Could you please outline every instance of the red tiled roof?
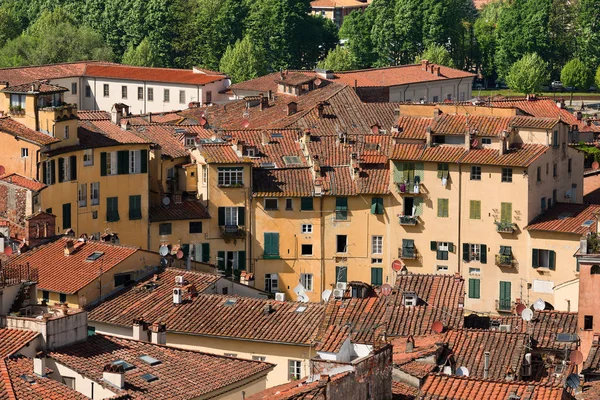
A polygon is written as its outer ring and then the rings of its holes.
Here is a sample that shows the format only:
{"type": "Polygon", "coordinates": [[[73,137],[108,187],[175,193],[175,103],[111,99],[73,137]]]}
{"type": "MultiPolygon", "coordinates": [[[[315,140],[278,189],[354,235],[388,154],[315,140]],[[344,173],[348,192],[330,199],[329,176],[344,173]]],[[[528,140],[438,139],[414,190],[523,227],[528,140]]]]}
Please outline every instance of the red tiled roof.
{"type": "Polygon", "coordinates": [[[585,203],[600,204],[600,174],[596,175],[592,175],[584,176],[584,199],[583,199],[585,203]]]}
{"type": "Polygon", "coordinates": [[[276,78],[276,83],[281,83],[292,86],[296,86],[313,81],[318,77],[314,72],[312,75],[310,73],[294,72],[287,72],[287,71],[279,74],[276,78]]]}
{"type": "Polygon", "coordinates": [[[32,93],[56,93],[65,92],[69,90],[61,86],[51,84],[43,82],[31,82],[3,88],[0,92],[9,93],[19,93],[23,94],[32,93]]]}
{"type": "Polygon", "coordinates": [[[471,400],[475,399],[504,400],[508,399],[510,394],[513,393],[519,396],[523,399],[526,397],[531,400],[562,400],[570,397],[562,397],[566,394],[562,385],[536,384],[529,382],[515,382],[500,380],[491,380],[475,379],[468,377],[460,377],[448,375],[435,374],[428,376],[416,399],[421,400],[471,400]]]}
{"type": "MultiPolygon", "coordinates": [[[[331,381],[335,385],[337,381],[345,379],[354,379],[353,372],[342,372],[332,376],[328,375],[321,375],[320,379],[311,382],[306,378],[290,382],[269,388],[251,396],[246,398],[246,400],[326,400],[328,391],[328,385],[331,381]]],[[[330,390],[336,392],[335,387],[331,387],[330,390]]]]}
{"type": "Polygon", "coordinates": [[[470,149],[461,160],[462,163],[469,164],[477,164],[505,166],[520,167],[527,167],[548,150],[549,146],[538,144],[522,144],[524,145],[511,147],[508,151],[501,155],[498,150],[488,149],[470,149]]]}
{"type": "MultiPolygon", "coordinates": [[[[277,92],[277,81],[280,80],[280,72],[276,72],[265,75],[249,80],[230,85],[229,89],[235,92],[236,90],[247,91],[261,92],[265,94],[270,90],[274,93],[277,92]]],[[[314,71],[291,70],[287,73],[302,74],[308,77],[316,76],[314,71]]]]}
{"type": "Polygon", "coordinates": [[[397,381],[393,380],[392,383],[392,388],[393,400],[414,400],[416,395],[417,395],[418,389],[411,386],[402,382],[397,381]]]}
{"type": "Polygon", "coordinates": [[[28,128],[24,125],[16,121],[10,117],[0,117],[0,131],[22,139],[32,142],[41,146],[59,142],[59,140],[53,137],[37,131],[28,128]]]}
{"type": "Polygon", "coordinates": [[[92,110],[78,110],[77,115],[79,120],[92,120],[90,121],[99,120],[110,120],[111,116],[109,112],[104,111],[92,110]]]}
{"type": "Polygon", "coordinates": [[[109,64],[104,65],[98,64],[90,64],[86,66],[84,76],[93,77],[100,77],[118,79],[155,82],[164,82],[195,85],[202,85],[221,80],[226,79],[225,75],[214,75],[202,73],[196,73],[189,69],[156,68],[152,67],[138,67],[125,65],[109,64]]]}
{"type": "Polygon", "coordinates": [[[103,335],[95,335],[82,342],[63,347],[49,353],[49,357],[118,394],[128,394],[135,399],[188,399],[214,396],[218,390],[234,385],[248,379],[264,376],[273,368],[272,364],[181,349],[103,335]],[[119,390],[102,380],[104,366],[118,360],[123,360],[135,366],[125,372],[125,390],[119,390]],[[155,365],[150,365],[140,359],[144,354],[160,361],[155,365]],[[153,374],[158,379],[148,382],[141,377],[145,374],[153,374]]]}
{"type": "Polygon", "coordinates": [[[455,163],[460,161],[467,154],[467,150],[461,146],[437,146],[425,148],[420,158],[422,161],[437,162],[455,163]]]}
{"type": "MultiPolygon", "coordinates": [[[[131,126],[128,132],[138,137],[143,140],[160,145],[162,154],[169,157],[174,158],[187,157],[188,153],[184,145],[183,137],[184,133],[176,131],[177,126],[155,125],[147,125],[145,126],[131,126]]],[[[210,137],[209,133],[198,126],[190,127],[185,127],[186,132],[194,133],[201,138],[206,138],[210,137]]]]}
{"type": "Polygon", "coordinates": [[[337,8],[335,7],[344,8],[366,8],[370,4],[372,0],[368,0],[364,1],[360,0],[314,0],[310,2],[312,8],[337,8]]]}
{"type": "Polygon", "coordinates": [[[279,197],[283,196],[300,197],[311,197],[314,191],[313,178],[312,174],[309,168],[295,168],[291,169],[253,169],[253,195],[259,197],[279,197]]]}
{"type": "Polygon", "coordinates": [[[226,164],[236,164],[249,163],[251,162],[249,158],[238,155],[229,143],[216,144],[214,143],[204,143],[199,146],[198,149],[200,153],[205,159],[205,163],[226,164]]]}
{"type": "Polygon", "coordinates": [[[111,65],[112,63],[97,61],[86,61],[80,62],[53,64],[34,66],[25,66],[0,69],[0,81],[7,81],[11,85],[17,85],[30,82],[41,79],[54,79],[72,77],[83,76],[87,65],[92,64],[96,64],[111,65]]]}
{"type": "Polygon", "coordinates": [[[426,376],[430,373],[436,371],[438,368],[437,364],[433,361],[432,363],[423,361],[412,360],[403,364],[395,365],[395,368],[400,370],[411,376],[416,377],[420,379],[426,376]]]}
{"type": "Polygon", "coordinates": [[[597,343],[592,345],[588,354],[586,361],[585,361],[582,373],[596,374],[600,373],[600,347],[597,343]]]}
{"type": "Polygon", "coordinates": [[[180,110],[175,111],[166,112],[135,115],[131,115],[121,118],[122,123],[128,123],[132,125],[140,125],[163,124],[173,124],[177,125],[186,120],[178,114],[180,110]],[[148,115],[150,114],[150,121],[148,121],[148,115]]]}
{"type": "Polygon", "coordinates": [[[564,108],[559,108],[554,100],[547,98],[538,98],[534,100],[528,100],[524,98],[519,98],[515,99],[508,99],[494,100],[486,104],[491,107],[508,108],[516,108],[527,114],[535,117],[559,119],[572,126],[577,125],[581,131],[586,127],[586,123],[583,121],[578,121],[576,117],[570,112],[564,108]]]}
{"type": "Polygon", "coordinates": [[[406,346],[408,341],[411,336],[399,336],[392,339],[393,351],[393,365],[401,365],[414,360],[436,354],[439,348],[439,344],[443,343],[444,335],[442,334],[431,334],[429,335],[416,336],[412,337],[413,343],[413,348],[411,352],[406,352],[406,346]]]}
{"type": "Polygon", "coordinates": [[[511,125],[515,127],[523,128],[546,129],[552,129],[556,124],[561,121],[557,118],[548,118],[534,117],[520,116],[516,116],[511,118],[511,125]]]}
{"type": "Polygon", "coordinates": [[[504,131],[510,131],[510,126],[512,121],[511,117],[484,116],[472,115],[456,115],[444,113],[434,119],[431,125],[432,132],[436,134],[455,135],[463,135],[468,132],[480,136],[501,136],[504,131]]]}
{"type": "Polygon", "coordinates": [[[0,358],[6,357],[15,353],[39,335],[39,333],[33,331],[16,329],[0,328],[0,358]]]}
{"type": "Polygon", "coordinates": [[[314,339],[325,308],[321,305],[310,303],[301,305],[308,307],[303,312],[296,311],[300,303],[286,302],[238,297],[232,305],[225,305],[226,301],[234,297],[218,295],[201,294],[187,302],[177,306],[172,304],[172,291],[175,286],[174,275],[182,275],[201,292],[200,285],[211,275],[188,271],[167,269],[160,277],[162,284],[152,290],[145,289],[145,281],[131,287],[121,293],[97,306],[89,312],[89,320],[130,327],[135,317],[143,317],[146,322],[152,323],[158,321],[166,323],[167,331],[199,335],[241,339],[245,340],[290,343],[301,345],[311,345],[314,339]],[[266,305],[272,305],[272,312],[266,315],[263,311],[266,305]],[[238,321],[234,325],[230,321],[238,321]]]}
{"type": "Polygon", "coordinates": [[[63,249],[70,238],[63,237],[53,242],[37,247],[10,259],[11,264],[18,265],[27,263],[33,268],[37,268],[39,276],[38,289],[69,294],[74,294],[98,278],[100,268],[105,273],[137,252],[137,247],[119,246],[97,241],[79,242],[75,239],[75,244],[79,245],[73,254],[66,256],[63,249]],[[85,261],[93,252],[103,252],[102,256],[95,261],[85,261]],[[71,277],[65,280],[65,276],[71,277]]]}
{"type": "Polygon", "coordinates": [[[349,326],[345,325],[344,326],[330,325],[325,332],[321,341],[316,345],[316,351],[332,353],[338,353],[347,339],[351,336],[351,330],[349,326]]]}
{"type": "Polygon", "coordinates": [[[276,164],[278,168],[295,167],[307,166],[307,162],[305,157],[300,148],[298,137],[299,133],[297,129],[284,129],[252,130],[229,130],[223,131],[222,135],[238,141],[238,148],[249,146],[253,147],[257,150],[257,154],[251,159],[255,167],[259,167],[264,163],[272,163],[276,164]],[[294,156],[299,158],[300,163],[287,165],[283,158],[287,156],[294,156]]]}
{"type": "Polygon", "coordinates": [[[171,221],[176,220],[209,219],[210,217],[205,209],[200,202],[194,201],[183,201],[180,203],[173,202],[167,206],[160,204],[151,206],[149,212],[149,222],[171,221]]]}
{"type": "Polygon", "coordinates": [[[426,128],[433,123],[433,118],[417,117],[400,116],[397,123],[399,132],[392,136],[402,139],[411,139],[426,140],[426,128]]]}
{"type": "Polygon", "coordinates": [[[0,180],[14,185],[34,191],[39,191],[46,187],[46,185],[34,179],[20,175],[16,173],[12,173],[4,176],[0,176],[0,180]]]}
{"type": "Polygon", "coordinates": [[[556,203],[553,207],[537,217],[524,228],[528,230],[550,231],[554,232],[571,233],[581,235],[596,231],[596,220],[595,213],[600,212],[600,205],[591,205],[564,203],[556,203]],[[587,221],[592,221],[587,227],[582,224],[587,221]]]}

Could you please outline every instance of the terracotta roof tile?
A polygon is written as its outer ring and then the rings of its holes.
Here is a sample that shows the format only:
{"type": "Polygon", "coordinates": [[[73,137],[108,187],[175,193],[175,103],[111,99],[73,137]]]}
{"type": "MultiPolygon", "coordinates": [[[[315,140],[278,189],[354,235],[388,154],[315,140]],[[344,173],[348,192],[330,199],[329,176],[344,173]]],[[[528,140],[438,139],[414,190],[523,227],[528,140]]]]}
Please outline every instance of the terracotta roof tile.
{"type": "Polygon", "coordinates": [[[548,129],[552,129],[556,124],[561,121],[557,118],[528,117],[524,116],[516,116],[511,118],[511,125],[515,127],[522,128],[548,129]]]}
{"type": "Polygon", "coordinates": [[[28,263],[33,268],[37,268],[39,276],[38,289],[69,294],[74,294],[79,290],[98,278],[98,272],[101,266],[104,273],[131,256],[139,250],[135,247],[119,246],[97,241],[78,242],[75,238],[75,242],[78,246],[72,255],[64,255],[64,248],[70,238],[63,237],[53,242],[43,245],[11,258],[10,263],[14,265],[23,265],[28,263]],[[86,260],[93,252],[102,252],[103,254],[100,258],[92,262],[86,260]],[[72,278],[65,280],[65,275],[72,278]]]}
{"type": "Polygon", "coordinates": [[[211,218],[210,217],[207,211],[201,203],[197,201],[183,201],[180,203],[173,202],[167,206],[160,204],[150,206],[149,213],[149,222],[171,221],[176,220],[208,219],[211,218]]]}
{"type": "Polygon", "coordinates": [[[10,85],[16,85],[30,82],[41,79],[54,79],[81,76],[83,76],[87,65],[92,64],[97,64],[110,65],[110,63],[99,61],[88,61],[84,62],[80,62],[53,64],[34,66],[25,66],[0,69],[0,81],[8,81],[10,85]]]}
{"type": "Polygon", "coordinates": [[[241,147],[254,147],[257,153],[251,159],[255,167],[259,167],[264,163],[274,163],[279,168],[307,166],[307,162],[305,157],[301,150],[298,140],[299,131],[296,129],[276,129],[254,130],[226,130],[222,131],[221,137],[230,140],[238,140],[238,150],[241,147]],[[284,157],[288,157],[293,156],[299,158],[299,163],[291,164],[286,164],[284,157]]]}
{"type": "Polygon", "coordinates": [[[420,159],[423,161],[436,162],[455,163],[461,160],[468,152],[464,147],[458,146],[453,146],[439,145],[441,146],[430,147],[426,148],[423,152],[420,159]]]}
{"type": "Polygon", "coordinates": [[[341,349],[346,340],[351,336],[351,331],[350,327],[346,325],[342,326],[334,325],[330,325],[325,332],[321,341],[317,345],[315,349],[316,351],[332,353],[338,353],[341,349]]]}
{"type": "Polygon", "coordinates": [[[431,335],[404,336],[400,336],[392,338],[393,352],[393,365],[401,365],[420,358],[437,354],[439,347],[439,345],[443,343],[444,334],[429,334],[431,335]],[[409,339],[413,341],[412,351],[406,352],[407,343],[409,339]]]}
{"type": "Polygon", "coordinates": [[[426,140],[426,128],[433,123],[433,118],[418,117],[400,116],[397,123],[398,127],[398,132],[392,136],[402,139],[411,139],[426,140]]]}
{"type": "Polygon", "coordinates": [[[160,277],[162,284],[152,290],[145,289],[145,281],[129,288],[89,311],[89,320],[131,327],[134,318],[143,317],[145,321],[150,323],[161,321],[165,323],[169,332],[177,332],[207,336],[226,337],[256,341],[264,341],[310,345],[314,339],[325,308],[321,305],[310,303],[301,305],[308,307],[303,312],[297,312],[299,303],[236,297],[230,306],[227,300],[234,297],[218,295],[201,294],[187,302],[177,306],[172,303],[172,291],[175,286],[174,276],[181,275],[190,282],[196,284],[196,288],[201,292],[200,285],[211,275],[194,272],[168,269],[160,277]],[[268,305],[272,305],[272,312],[265,314],[263,308],[268,305]],[[230,324],[232,320],[239,321],[235,324],[230,324]]]}
{"type": "Polygon", "coordinates": [[[92,121],[97,120],[110,120],[111,116],[109,112],[97,110],[78,110],[77,115],[79,120],[88,120],[92,121]]]}
{"type": "Polygon", "coordinates": [[[400,370],[407,374],[420,379],[426,376],[430,373],[436,371],[438,368],[437,364],[423,361],[412,360],[407,362],[403,364],[395,365],[395,368],[400,370]]]}
{"type": "Polygon", "coordinates": [[[596,231],[596,220],[595,213],[600,212],[600,205],[591,205],[564,203],[556,203],[553,207],[537,217],[524,228],[530,230],[549,231],[556,232],[571,233],[581,235],[596,231]],[[587,222],[587,226],[582,225],[587,222]]]}
{"type": "Polygon", "coordinates": [[[397,381],[393,380],[392,383],[392,388],[393,400],[414,400],[416,395],[417,395],[418,389],[411,386],[402,382],[397,381]]]}
{"type": "Polygon", "coordinates": [[[469,164],[477,164],[505,166],[520,167],[527,167],[543,154],[549,150],[549,146],[537,144],[522,144],[524,145],[511,147],[506,153],[502,154],[497,150],[489,149],[470,149],[461,160],[462,163],[469,164]]]}
{"type": "Polygon", "coordinates": [[[111,64],[103,64],[91,63],[86,66],[84,76],[92,77],[99,77],[130,80],[154,82],[164,82],[195,85],[203,85],[225,79],[227,77],[221,74],[217,75],[202,73],[196,73],[189,69],[158,68],[150,67],[138,67],[125,65],[111,64]]]}
{"type": "Polygon", "coordinates": [[[207,143],[199,145],[198,149],[200,153],[205,159],[206,163],[223,164],[236,164],[249,163],[251,162],[249,158],[238,155],[229,143],[213,144],[215,143],[207,143]]]}
{"type": "Polygon", "coordinates": [[[16,121],[10,117],[0,117],[0,131],[25,140],[32,142],[41,146],[59,142],[59,140],[51,136],[28,128],[24,125],[16,121]]]}
{"type": "Polygon", "coordinates": [[[453,135],[463,135],[468,132],[480,136],[500,136],[505,131],[510,131],[510,126],[512,121],[511,117],[482,116],[474,115],[456,115],[443,113],[439,117],[434,119],[431,125],[432,132],[436,134],[453,135]]]}
{"type": "Polygon", "coordinates": [[[312,197],[314,189],[313,178],[310,168],[295,168],[293,169],[253,169],[253,195],[260,197],[279,197],[283,196],[298,197],[312,197]]]}
{"type": "Polygon", "coordinates": [[[585,369],[581,372],[591,374],[596,374],[600,373],[600,347],[597,343],[592,345],[589,352],[583,368],[585,369]]]}
{"type": "Polygon", "coordinates": [[[180,349],[143,342],[102,335],[93,335],[85,341],[63,347],[49,353],[49,357],[118,394],[128,394],[135,399],[190,399],[202,397],[212,397],[219,390],[243,381],[265,375],[273,368],[273,364],[180,349]],[[125,390],[119,390],[102,380],[104,366],[118,360],[123,360],[135,366],[125,372],[125,390]],[[155,365],[150,365],[140,359],[144,354],[160,361],[155,365]],[[148,383],[143,377],[147,373],[158,378],[148,383]]]}
{"type": "Polygon", "coordinates": [[[275,83],[282,83],[293,86],[296,86],[316,80],[317,76],[313,71],[312,76],[310,73],[292,72],[281,72],[276,78],[275,83]]]}
{"type": "Polygon", "coordinates": [[[15,353],[39,335],[39,333],[33,331],[16,329],[0,328],[0,358],[4,358],[15,353]]]}
{"type": "MultiPolygon", "coordinates": [[[[251,396],[246,398],[246,400],[323,400],[327,398],[328,388],[328,383],[339,381],[345,379],[353,379],[353,372],[342,372],[332,376],[323,374],[319,380],[310,381],[306,378],[290,382],[269,388],[251,396]]],[[[335,392],[335,386],[330,389],[335,392]]]]}
{"type": "Polygon", "coordinates": [[[0,180],[14,185],[34,191],[39,191],[46,187],[46,185],[34,179],[20,175],[16,173],[8,174],[9,175],[0,176],[0,180]]]}
{"type": "Polygon", "coordinates": [[[169,157],[174,158],[186,157],[189,154],[184,145],[184,135],[194,135],[198,137],[206,139],[210,138],[211,133],[198,126],[188,126],[184,127],[164,125],[146,125],[144,126],[131,126],[128,132],[146,141],[157,144],[161,147],[162,154],[169,157]]]}
{"type": "Polygon", "coordinates": [[[44,82],[35,81],[33,82],[25,83],[13,86],[3,88],[0,92],[9,93],[18,93],[22,94],[33,93],[56,93],[65,92],[69,90],[61,86],[51,84],[44,82]]]}
{"type": "Polygon", "coordinates": [[[364,1],[360,0],[315,0],[311,1],[311,8],[332,7],[330,8],[338,7],[350,8],[352,7],[361,8],[365,8],[370,4],[372,0],[368,0],[364,1]]]}

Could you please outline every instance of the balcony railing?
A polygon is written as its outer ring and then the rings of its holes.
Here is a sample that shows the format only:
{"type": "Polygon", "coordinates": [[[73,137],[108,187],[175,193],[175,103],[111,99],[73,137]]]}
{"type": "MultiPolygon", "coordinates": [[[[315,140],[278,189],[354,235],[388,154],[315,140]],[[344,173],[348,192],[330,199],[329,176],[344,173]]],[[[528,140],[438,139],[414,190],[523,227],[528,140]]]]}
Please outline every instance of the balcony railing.
{"type": "Polygon", "coordinates": [[[495,221],[497,232],[502,233],[513,233],[516,229],[516,224],[507,222],[501,222],[495,221]]]}
{"type": "Polygon", "coordinates": [[[506,267],[513,267],[515,262],[512,257],[513,256],[497,254],[495,256],[495,263],[497,266],[506,267]]]}
{"type": "Polygon", "coordinates": [[[416,249],[412,248],[403,248],[400,254],[400,258],[403,259],[416,259],[417,257],[417,253],[416,249]]]}
{"type": "Polygon", "coordinates": [[[221,236],[226,239],[236,239],[245,238],[245,228],[244,226],[236,225],[226,225],[220,227],[221,231],[221,236]]]}
{"type": "Polygon", "coordinates": [[[65,119],[72,118],[77,116],[77,105],[73,104],[61,104],[54,106],[48,106],[39,108],[39,111],[44,112],[54,112],[54,119],[65,119]]]}
{"type": "Polygon", "coordinates": [[[408,194],[413,194],[417,195],[422,193],[423,191],[423,185],[421,182],[417,183],[408,181],[409,182],[396,182],[397,190],[399,193],[408,194]]]}
{"type": "Polygon", "coordinates": [[[512,309],[512,301],[509,299],[499,299],[501,300],[496,300],[496,310],[499,311],[506,312],[510,312],[512,309]]]}
{"type": "Polygon", "coordinates": [[[399,223],[400,225],[413,226],[417,225],[418,221],[418,217],[416,216],[401,215],[397,218],[399,218],[399,223]]]}

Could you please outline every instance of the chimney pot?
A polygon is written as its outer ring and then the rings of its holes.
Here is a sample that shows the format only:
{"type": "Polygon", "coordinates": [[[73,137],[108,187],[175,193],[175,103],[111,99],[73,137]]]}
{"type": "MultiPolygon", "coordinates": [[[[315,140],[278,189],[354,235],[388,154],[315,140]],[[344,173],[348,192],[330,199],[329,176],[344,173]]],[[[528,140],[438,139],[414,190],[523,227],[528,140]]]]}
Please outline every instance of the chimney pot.
{"type": "Polygon", "coordinates": [[[423,70],[427,71],[429,63],[429,61],[427,60],[422,60],[421,62],[421,66],[423,70]]]}
{"type": "Polygon", "coordinates": [[[318,102],[317,108],[318,114],[318,118],[321,119],[323,118],[324,110],[324,105],[321,101],[319,104],[318,102]]]}
{"type": "Polygon", "coordinates": [[[141,316],[133,320],[133,338],[134,340],[143,341],[148,341],[148,336],[147,325],[141,316]]]}
{"type": "Polygon", "coordinates": [[[35,356],[34,361],[34,374],[39,375],[37,376],[45,377],[46,375],[46,357],[45,353],[41,352],[37,352],[35,356]]]}
{"type": "Polygon", "coordinates": [[[289,116],[294,115],[297,111],[297,103],[292,101],[287,104],[287,116],[289,116]]]}
{"type": "Polygon", "coordinates": [[[486,379],[488,378],[489,372],[490,353],[489,351],[485,351],[484,354],[484,373],[483,378],[486,379]]]}
{"type": "Polygon", "coordinates": [[[124,367],[121,365],[106,364],[103,369],[103,380],[108,383],[118,388],[119,389],[123,389],[125,385],[125,380],[124,367]]]}
{"type": "Polygon", "coordinates": [[[155,323],[150,327],[151,337],[151,342],[155,344],[164,345],[166,345],[166,324],[162,323],[155,323]]]}
{"type": "Polygon", "coordinates": [[[271,304],[266,304],[263,309],[263,314],[265,315],[269,315],[273,310],[271,304]]]}

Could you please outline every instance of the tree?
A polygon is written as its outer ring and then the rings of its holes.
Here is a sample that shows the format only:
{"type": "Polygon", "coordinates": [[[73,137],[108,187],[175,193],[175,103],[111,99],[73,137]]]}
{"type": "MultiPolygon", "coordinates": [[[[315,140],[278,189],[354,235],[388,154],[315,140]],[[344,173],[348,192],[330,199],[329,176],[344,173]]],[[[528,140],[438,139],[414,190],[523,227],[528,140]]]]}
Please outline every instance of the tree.
{"type": "Polygon", "coordinates": [[[454,68],[454,62],[451,57],[449,52],[445,47],[441,45],[433,44],[428,47],[422,54],[415,59],[415,63],[419,63],[423,60],[427,60],[432,63],[446,66],[454,68]]]}
{"type": "Polygon", "coordinates": [[[264,50],[254,44],[249,36],[245,36],[242,40],[238,40],[233,46],[228,46],[220,62],[220,71],[228,75],[234,84],[235,83],[253,79],[266,73],[266,56],[264,50]]]}
{"type": "Polygon", "coordinates": [[[329,70],[338,71],[346,71],[356,69],[355,61],[349,49],[338,46],[337,45],[334,49],[330,50],[326,58],[318,63],[318,67],[329,70]]]}
{"type": "Polygon", "coordinates": [[[600,0],[579,0],[578,4],[576,20],[577,34],[577,57],[593,69],[597,68],[600,64],[600,54],[598,54],[598,48],[600,48],[600,0]]]}
{"type": "Polygon", "coordinates": [[[130,45],[124,54],[122,59],[122,63],[124,64],[137,66],[152,67],[159,65],[159,61],[154,52],[149,42],[148,38],[144,38],[141,43],[137,46],[130,45]]]}
{"type": "Polygon", "coordinates": [[[596,73],[594,79],[595,85],[600,88],[600,66],[596,71],[596,73]]]}
{"type": "Polygon", "coordinates": [[[371,66],[375,57],[373,51],[373,46],[370,35],[371,27],[371,23],[365,14],[369,11],[369,7],[366,12],[354,11],[344,18],[339,34],[340,38],[347,40],[346,47],[349,51],[357,68],[367,68],[371,66]]]}
{"type": "Polygon", "coordinates": [[[588,89],[592,82],[592,76],[588,67],[583,62],[576,58],[568,62],[563,68],[561,72],[561,80],[563,84],[571,88],[570,105],[572,105],[573,96],[573,92],[575,88],[586,90],[588,89]]]}
{"type": "Polygon", "coordinates": [[[484,84],[487,89],[489,79],[494,79],[497,75],[495,60],[498,33],[496,23],[503,8],[505,3],[496,1],[484,5],[474,25],[474,33],[479,51],[479,70],[484,78],[484,84]]]}
{"type": "Polygon", "coordinates": [[[542,85],[550,79],[548,71],[548,64],[539,56],[535,53],[525,55],[511,66],[506,78],[507,84],[511,89],[524,94],[534,94],[540,91],[542,85]]]}

